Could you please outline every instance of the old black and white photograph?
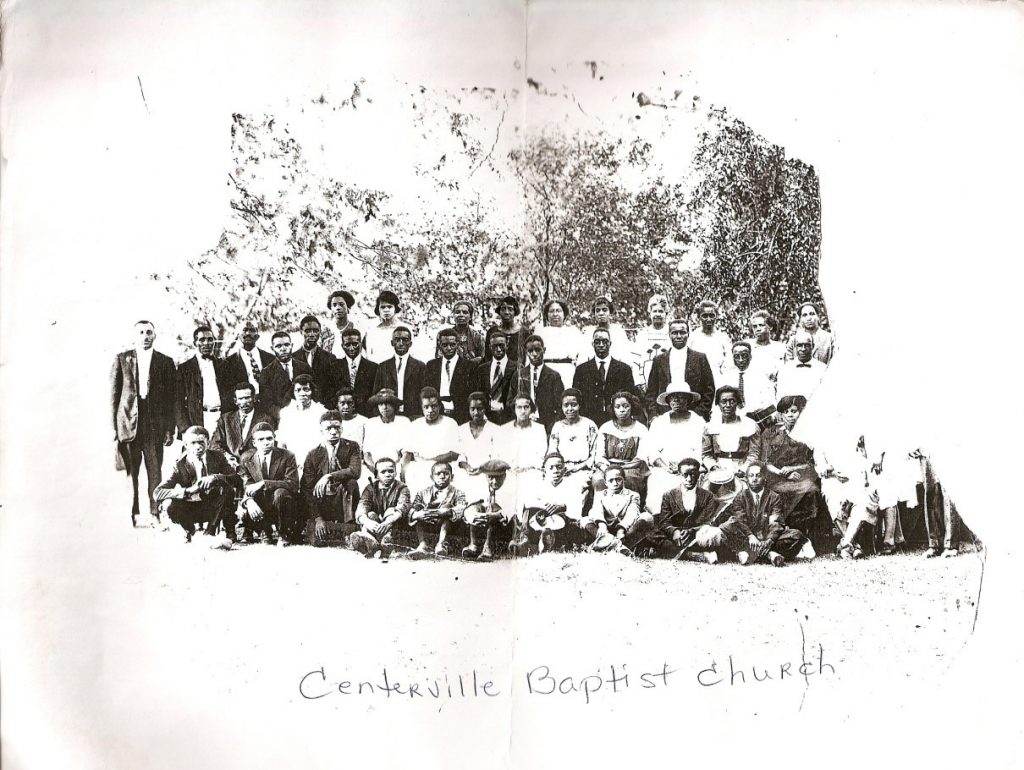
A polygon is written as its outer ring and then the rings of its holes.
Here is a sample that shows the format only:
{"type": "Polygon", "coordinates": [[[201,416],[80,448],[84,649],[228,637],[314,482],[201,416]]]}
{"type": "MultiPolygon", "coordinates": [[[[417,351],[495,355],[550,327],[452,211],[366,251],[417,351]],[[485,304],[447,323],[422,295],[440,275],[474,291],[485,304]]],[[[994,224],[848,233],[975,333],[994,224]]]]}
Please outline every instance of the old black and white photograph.
{"type": "Polygon", "coordinates": [[[4,621],[2,760],[9,767],[143,768],[312,767],[600,767],[673,761],[727,766],[1021,766],[1021,736],[1013,700],[1023,673],[1013,630],[1021,595],[1013,451],[1021,417],[1005,389],[1014,385],[1020,195],[1024,6],[1013,2],[801,3],[321,0],[276,4],[36,1],[2,6],[2,485],[4,621]]]}

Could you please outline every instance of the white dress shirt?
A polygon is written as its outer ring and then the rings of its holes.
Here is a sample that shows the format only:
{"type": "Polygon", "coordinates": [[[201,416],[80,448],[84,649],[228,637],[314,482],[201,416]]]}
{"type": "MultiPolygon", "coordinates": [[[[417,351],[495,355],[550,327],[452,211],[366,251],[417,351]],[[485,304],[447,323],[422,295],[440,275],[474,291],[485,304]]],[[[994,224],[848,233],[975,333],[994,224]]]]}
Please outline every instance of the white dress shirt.
{"type": "Polygon", "coordinates": [[[441,366],[439,395],[443,401],[451,401],[451,378],[459,360],[459,356],[457,352],[451,359],[446,359],[442,357],[440,360],[441,366]]]}
{"type": "Polygon", "coordinates": [[[201,376],[203,391],[203,408],[210,409],[221,406],[220,397],[213,360],[197,356],[201,376]]]}
{"type": "Polygon", "coordinates": [[[685,372],[688,352],[686,348],[680,350],[673,347],[669,351],[669,360],[670,382],[676,384],[686,381],[685,376],[685,372]]]}
{"type": "Polygon", "coordinates": [[[350,387],[355,387],[355,382],[358,369],[362,361],[362,356],[358,354],[355,358],[349,359],[343,354],[339,360],[343,360],[347,362],[349,378],[349,383],[350,387]]]}
{"type": "Polygon", "coordinates": [[[404,401],[404,380],[408,363],[409,353],[404,356],[395,355],[394,359],[396,363],[396,394],[399,400],[404,401]]]}
{"type": "Polygon", "coordinates": [[[143,399],[148,398],[148,391],[153,349],[138,348],[137,353],[138,377],[138,398],[143,399]]]}
{"type": "Polygon", "coordinates": [[[779,398],[796,395],[801,395],[808,399],[820,383],[828,366],[813,358],[808,363],[803,364],[794,359],[785,363],[779,370],[777,381],[777,394],[779,398]]]}

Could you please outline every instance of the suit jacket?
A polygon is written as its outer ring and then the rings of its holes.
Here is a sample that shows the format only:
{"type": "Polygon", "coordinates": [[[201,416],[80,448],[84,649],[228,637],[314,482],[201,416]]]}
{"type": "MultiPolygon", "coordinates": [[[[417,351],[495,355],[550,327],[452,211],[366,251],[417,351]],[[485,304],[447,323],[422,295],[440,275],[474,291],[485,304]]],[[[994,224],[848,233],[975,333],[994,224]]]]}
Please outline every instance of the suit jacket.
{"type": "Polygon", "coordinates": [[[245,485],[263,481],[265,490],[271,492],[279,488],[285,489],[295,494],[299,493],[299,478],[296,458],[294,454],[287,450],[275,447],[271,450],[269,466],[269,475],[264,475],[262,465],[262,456],[255,452],[250,452],[242,458],[239,470],[242,481],[245,485]]]}
{"type": "MultiPolygon", "coordinates": [[[[403,415],[410,418],[422,416],[422,408],[420,398],[420,391],[423,386],[423,380],[425,372],[425,364],[409,354],[404,367],[403,415]]],[[[379,364],[375,377],[373,389],[375,393],[384,388],[389,388],[398,392],[396,362],[394,356],[379,364]]]]}
{"type": "MultiPolygon", "coordinates": [[[[582,392],[581,414],[590,419],[599,427],[613,417],[611,410],[611,396],[618,392],[623,391],[636,394],[632,366],[610,357],[604,382],[600,380],[597,360],[592,358],[576,367],[572,386],[582,392]]],[[[633,417],[643,420],[644,415],[639,414],[633,417]]]]}
{"type": "MultiPolygon", "coordinates": [[[[242,350],[240,349],[223,360],[223,366],[227,383],[227,387],[231,394],[233,404],[234,387],[240,383],[248,382],[248,372],[242,360],[242,350]]],[[[256,348],[254,354],[259,364],[261,372],[275,360],[275,356],[267,351],[256,348]]],[[[236,408],[232,404],[232,409],[236,408]]]]}
{"type": "MultiPolygon", "coordinates": [[[[110,374],[112,415],[113,426],[119,442],[130,442],[135,438],[139,421],[138,404],[138,363],[136,350],[129,350],[116,355],[110,374]]],[[[147,403],[152,432],[162,441],[166,433],[173,431],[175,426],[176,382],[175,366],[171,358],[154,350],[152,354],[149,374],[147,403]]]]}
{"type": "MultiPolygon", "coordinates": [[[[701,395],[701,401],[691,409],[707,420],[710,414],[715,392],[714,377],[707,357],[703,354],[687,348],[687,357],[684,371],[684,375],[691,390],[701,395]]],[[[653,360],[646,394],[648,414],[652,416],[668,412],[668,407],[659,406],[656,402],[657,396],[665,392],[670,380],[669,351],[660,354],[653,360]]]]}
{"type": "Polygon", "coordinates": [[[665,537],[672,538],[679,529],[692,529],[711,522],[717,511],[717,502],[715,496],[710,492],[700,487],[696,488],[696,499],[693,511],[686,511],[683,504],[681,491],[678,485],[664,495],[660,512],[656,518],[655,525],[665,537]]]}
{"type": "MultiPolygon", "coordinates": [[[[204,424],[203,415],[204,392],[198,357],[193,356],[178,366],[177,373],[178,379],[176,421],[179,433],[183,434],[189,426],[204,424]]],[[[233,389],[235,383],[229,382],[230,372],[225,370],[225,361],[218,359],[212,359],[218,391],[215,398],[223,412],[234,408],[233,389]]]]}
{"type": "MultiPolygon", "coordinates": [[[[276,360],[261,371],[260,382],[261,396],[260,400],[262,408],[273,417],[276,425],[280,415],[280,410],[289,404],[293,399],[293,387],[282,364],[276,360]]],[[[313,374],[309,366],[303,361],[297,361],[293,359],[292,363],[293,377],[302,374],[313,374]]]]}
{"type": "MultiPolygon", "coordinates": [[[[561,409],[561,395],[565,388],[560,375],[549,366],[545,365],[541,368],[536,389],[536,404],[540,422],[549,434],[553,425],[563,417],[561,409]]],[[[520,393],[531,394],[531,365],[518,366],[517,377],[517,383],[511,392],[512,399],[520,393]]],[[[514,415],[514,404],[512,404],[513,411],[514,415]]]]}
{"type": "MultiPolygon", "coordinates": [[[[176,462],[170,476],[155,489],[154,494],[155,500],[171,499],[173,490],[175,486],[190,487],[198,481],[197,474],[187,454],[183,454],[176,462]]],[[[241,479],[235,470],[231,467],[223,453],[209,448],[206,453],[206,467],[209,474],[221,474],[237,490],[241,490],[241,479]]]]}
{"type": "MultiPolygon", "coordinates": [[[[454,418],[459,425],[469,422],[468,395],[474,391],[475,367],[472,363],[460,356],[452,372],[450,394],[454,407],[454,412],[445,414],[454,418]]],[[[430,386],[436,388],[440,394],[442,375],[445,359],[438,357],[426,363],[423,383],[423,387],[430,386]]]]}
{"type": "MultiPolygon", "coordinates": [[[[318,347],[313,349],[313,358],[312,373],[315,389],[316,400],[328,409],[337,409],[337,392],[340,376],[338,359],[329,352],[318,347]]],[[[293,361],[306,364],[307,360],[307,352],[304,348],[293,353],[293,361]]]]}
{"type": "Polygon", "coordinates": [[[339,387],[352,387],[357,411],[365,417],[370,418],[379,416],[376,408],[367,403],[368,399],[376,393],[374,386],[379,365],[375,362],[371,361],[363,356],[360,361],[356,376],[356,380],[354,384],[350,381],[349,362],[348,358],[339,359],[339,387]]]}
{"type": "Polygon", "coordinates": [[[514,419],[514,400],[518,378],[517,365],[512,359],[507,360],[504,374],[496,387],[492,388],[490,377],[494,359],[486,358],[476,368],[476,380],[475,389],[489,394],[489,402],[487,408],[487,416],[493,422],[500,425],[510,422],[514,419]],[[502,407],[497,410],[493,410],[490,405],[491,398],[501,403],[502,407]]]}
{"type": "Polygon", "coordinates": [[[240,457],[245,453],[253,450],[252,433],[253,427],[261,422],[268,422],[272,425],[276,425],[274,419],[260,408],[256,408],[253,412],[245,436],[241,432],[242,415],[239,410],[223,413],[219,419],[211,441],[211,448],[240,457]]]}
{"type": "Polygon", "coordinates": [[[727,512],[730,517],[727,524],[735,529],[738,534],[745,538],[753,534],[761,539],[772,543],[785,528],[783,503],[780,496],[766,487],[761,494],[760,505],[755,505],[754,496],[749,488],[745,488],[734,498],[727,512]]]}
{"type": "MultiPolygon", "coordinates": [[[[329,457],[327,448],[322,444],[309,451],[304,461],[300,485],[304,497],[308,500],[312,499],[313,489],[319,480],[329,472],[329,457]]],[[[355,443],[342,437],[335,451],[337,467],[338,480],[342,482],[359,478],[362,465],[360,447],[355,443]]]]}

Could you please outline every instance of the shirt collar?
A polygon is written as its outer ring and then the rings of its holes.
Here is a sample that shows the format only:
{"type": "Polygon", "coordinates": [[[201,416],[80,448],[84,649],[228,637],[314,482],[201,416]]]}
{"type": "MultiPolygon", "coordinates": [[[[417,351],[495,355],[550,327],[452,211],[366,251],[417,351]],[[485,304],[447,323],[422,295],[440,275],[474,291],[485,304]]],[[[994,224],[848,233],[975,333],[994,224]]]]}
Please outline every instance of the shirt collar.
{"type": "Polygon", "coordinates": [[[604,363],[607,367],[610,361],[610,354],[603,358],[599,357],[595,355],[595,362],[598,364],[604,363]]]}

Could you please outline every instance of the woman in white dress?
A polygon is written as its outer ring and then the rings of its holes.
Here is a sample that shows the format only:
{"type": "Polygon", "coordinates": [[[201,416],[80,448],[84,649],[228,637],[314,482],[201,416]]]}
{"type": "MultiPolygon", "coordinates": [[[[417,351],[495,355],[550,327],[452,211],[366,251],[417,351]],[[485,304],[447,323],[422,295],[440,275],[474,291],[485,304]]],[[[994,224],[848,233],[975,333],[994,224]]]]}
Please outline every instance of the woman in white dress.
{"type": "Polygon", "coordinates": [[[515,420],[502,426],[498,444],[498,456],[510,464],[506,484],[515,495],[517,510],[521,505],[526,491],[541,480],[544,457],[547,452],[548,437],[545,428],[539,423],[532,420],[530,416],[534,408],[533,400],[527,395],[522,394],[515,396],[514,405],[515,420]]]}
{"type": "Polygon", "coordinates": [[[397,414],[397,409],[402,403],[393,389],[383,389],[366,402],[378,411],[379,416],[368,420],[364,429],[363,462],[371,477],[375,477],[374,465],[378,459],[387,458],[395,460],[399,473],[402,469],[403,450],[409,443],[411,421],[406,417],[397,414]]]}
{"type": "Polygon", "coordinates": [[[368,328],[364,337],[365,358],[376,363],[381,363],[395,355],[391,342],[394,329],[402,325],[396,317],[401,308],[397,295],[393,291],[385,290],[380,292],[376,302],[374,311],[380,320],[378,324],[368,328]]]}
{"type": "Polygon", "coordinates": [[[560,375],[563,383],[572,383],[579,355],[584,343],[580,329],[565,325],[569,316],[569,307],[564,301],[557,299],[550,299],[543,305],[543,314],[544,326],[539,332],[545,343],[545,363],[560,375]]]}

